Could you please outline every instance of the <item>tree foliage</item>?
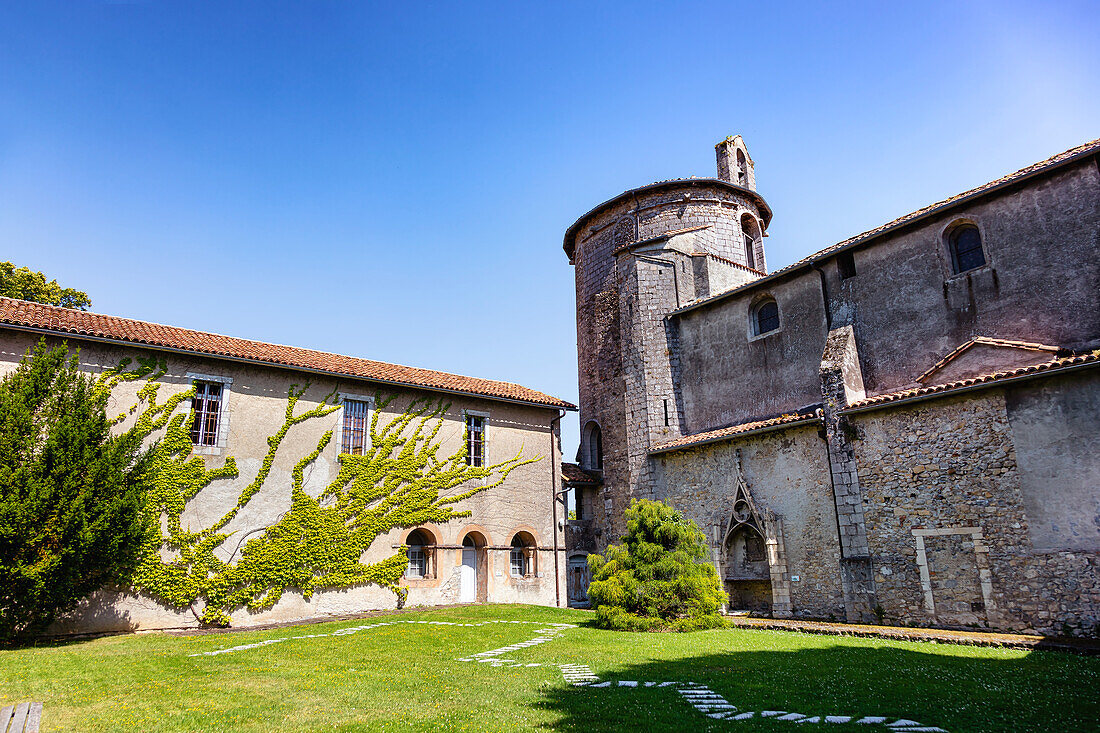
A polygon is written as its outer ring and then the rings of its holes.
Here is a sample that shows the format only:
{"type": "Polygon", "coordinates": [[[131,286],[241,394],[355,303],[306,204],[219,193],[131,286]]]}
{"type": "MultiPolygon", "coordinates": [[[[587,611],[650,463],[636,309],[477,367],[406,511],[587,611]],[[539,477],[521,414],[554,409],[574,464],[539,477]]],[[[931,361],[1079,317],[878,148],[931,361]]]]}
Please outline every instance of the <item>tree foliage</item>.
{"type": "Polygon", "coordinates": [[[88,294],[71,288],[62,288],[55,279],[47,281],[46,276],[41,272],[36,272],[24,267],[16,267],[12,262],[0,262],[0,296],[19,299],[81,310],[87,309],[91,304],[88,294]]]}
{"type": "Polygon", "coordinates": [[[142,507],[150,454],[141,450],[141,442],[128,435],[112,436],[106,412],[107,395],[93,379],[77,370],[76,356],[69,357],[66,345],[49,348],[43,339],[14,371],[0,379],[0,639],[9,639],[43,629],[62,612],[105,583],[125,580],[136,563],[144,531],[142,507]]]}
{"type": "Polygon", "coordinates": [[[596,614],[596,624],[604,628],[623,630],[648,630],[663,626],[683,630],[718,627],[723,624],[719,612],[726,599],[721,583],[713,566],[700,560],[708,555],[705,539],[698,526],[670,507],[660,502],[642,500],[632,502],[626,513],[627,531],[621,546],[611,545],[604,555],[591,555],[589,561],[592,577],[588,595],[596,614]]]}

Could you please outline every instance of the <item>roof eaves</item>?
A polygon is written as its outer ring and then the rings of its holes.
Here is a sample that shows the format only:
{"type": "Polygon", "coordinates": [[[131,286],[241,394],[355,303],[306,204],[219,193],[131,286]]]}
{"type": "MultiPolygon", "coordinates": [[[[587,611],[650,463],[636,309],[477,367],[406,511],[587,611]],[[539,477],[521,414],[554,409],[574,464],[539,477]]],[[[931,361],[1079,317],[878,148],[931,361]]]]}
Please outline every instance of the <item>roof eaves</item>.
{"type": "Polygon", "coordinates": [[[597,205],[581,216],[566,230],[563,240],[563,248],[572,263],[574,253],[572,242],[582,222],[632,196],[654,190],[679,186],[718,185],[752,197],[760,208],[764,218],[764,229],[769,225],[773,215],[770,207],[762,196],[755,190],[716,178],[697,178],[693,177],[655,182],[647,185],[627,190],[597,205]]]}
{"type": "Polygon", "coordinates": [[[718,442],[736,440],[745,437],[803,425],[814,422],[822,422],[821,412],[818,410],[812,413],[787,416],[791,419],[773,418],[769,420],[755,421],[745,424],[765,423],[756,428],[741,431],[737,431],[726,428],[704,432],[698,435],[715,434],[708,437],[693,441],[683,442],[673,441],[648,449],[648,455],[655,455],[678,451],[718,442]]]}
{"type": "Polygon", "coordinates": [[[143,348],[151,350],[215,359],[237,363],[241,363],[347,379],[363,382],[415,389],[423,391],[471,397],[492,401],[571,411],[578,411],[577,405],[549,396],[553,401],[528,400],[444,387],[360,375],[344,372],[231,355],[227,354],[175,347],[129,339],[100,336],[62,328],[39,327],[2,321],[0,326],[30,333],[75,338],[87,341],[143,348]]]}
{"type": "Polygon", "coordinates": [[[1033,168],[1017,175],[1011,174],[998,181],[988,183],[925,208],[898,218],[887,224],[825,248],[756,280],[730,289],[705,299],[699,300],[672,311],[669,315],[679,315],[712,304],[739,293],[807,268],[836,255],[940,214],[952,208],[996,192],[1059,168],[1067,166],[1089,157],[1097,155],[1100,150],[1100,139],[1081,145],[1079,151],[1061,159],[1033,168]]]}
{"type": "Polygon", "coordinates": [[[1054,374],[1059,375],[1072,371],[1100,366],[1100,354],[1091,354],[1058,360],[1063,363],[1048,362],[1002,373],[996,373],[950,383],[880,395],[862,400],[840,411],[841,414],[854,414],[895,407],[990,388],[1002,387],[1006,384],[1041,378],[1054,374]]]}

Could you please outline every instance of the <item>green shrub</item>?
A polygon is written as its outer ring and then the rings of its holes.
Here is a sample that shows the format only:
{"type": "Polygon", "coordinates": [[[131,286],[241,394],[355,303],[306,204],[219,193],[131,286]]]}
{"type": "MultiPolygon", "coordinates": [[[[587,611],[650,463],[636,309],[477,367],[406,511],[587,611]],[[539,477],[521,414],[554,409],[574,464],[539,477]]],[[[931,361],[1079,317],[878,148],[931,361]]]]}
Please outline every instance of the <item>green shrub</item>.
{"type": "Polygon", "coordinates": [[[70,358],[64,345],[51,349],[42,340],[14,371],[0,379],[0,641],[41,631],[60,614],[105,583],[123,580],[135,563],[143,535],[142,500],[149,462],[138,441],[125,435],[112,436],[105,410],[107,394],[91,377],[77,370],[76,356],[70,358]]]}
{"type": "Polygon", "coordinates": [[[670,507],[660,502],[642,500],[633,502],[626,513],[628,529],[621,546],[611,545],[604,555],[591,555],[589,561],[592,577],[588,595],[596,614],[596,625],[606,629],[640,631],[662,628],[685,631],[725,625],[719,611],[727,598],[713,565],[699,561],[708,554],[704,536],[695,524],[670,507]]]}

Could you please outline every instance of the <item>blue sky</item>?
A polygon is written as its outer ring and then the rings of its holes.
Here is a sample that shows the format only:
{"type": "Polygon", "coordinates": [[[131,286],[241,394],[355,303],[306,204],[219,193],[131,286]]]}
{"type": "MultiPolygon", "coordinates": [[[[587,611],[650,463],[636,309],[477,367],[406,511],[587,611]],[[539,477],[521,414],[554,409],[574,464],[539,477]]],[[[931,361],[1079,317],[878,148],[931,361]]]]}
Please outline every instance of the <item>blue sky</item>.
{"type": "MultiPolygon", "coordinates": [[[[521,383],[576,401],[574,275],[561,249],[563,232],[582,212],[625,189],[670,177],[714,174],[713,144],[729,134],[742,133],[756,163],[758,188],[776,212],[767,243],[771,269],[914,209],[1100,136],[1100,10],[1094,2],[806,3],[625,3],[99,2],[8,2],[0,5],[0,255],[89,292],[96,311],[521,383]]],[[[576,448],[575,415],[564,426],[566,456],[576,448]]]]}

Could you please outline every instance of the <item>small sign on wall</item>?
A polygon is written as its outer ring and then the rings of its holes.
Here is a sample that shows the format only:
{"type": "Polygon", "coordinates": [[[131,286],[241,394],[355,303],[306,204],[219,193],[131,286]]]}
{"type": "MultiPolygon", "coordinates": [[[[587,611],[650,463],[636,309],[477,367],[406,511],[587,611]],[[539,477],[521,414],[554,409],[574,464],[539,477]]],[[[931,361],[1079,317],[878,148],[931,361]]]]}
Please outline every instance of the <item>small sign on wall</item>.
{"type": "Polygon", "coordinates": [[[800,575],[791,575],[790,577],[790,581],[793,582],[799,582],[800,580],[800,575]]]}

